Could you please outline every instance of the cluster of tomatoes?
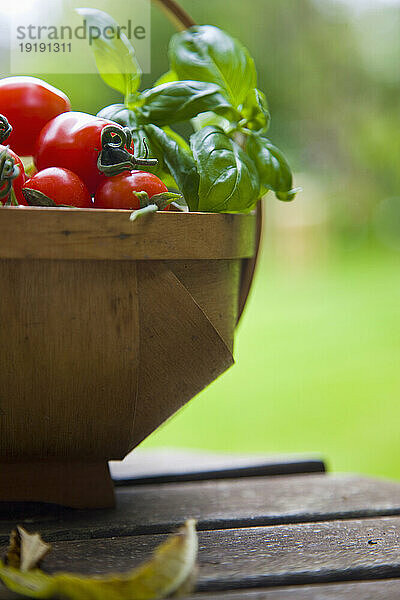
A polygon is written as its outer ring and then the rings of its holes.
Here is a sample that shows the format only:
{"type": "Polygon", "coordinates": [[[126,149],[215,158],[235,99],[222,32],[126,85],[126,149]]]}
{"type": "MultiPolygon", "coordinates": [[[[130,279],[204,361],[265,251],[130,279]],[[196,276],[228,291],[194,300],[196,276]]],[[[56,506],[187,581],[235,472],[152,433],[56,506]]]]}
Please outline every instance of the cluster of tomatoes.
{"type": "Polygon", "coordinates": [[[153,174],[135,169],[134,148],[128,136],[129,145],[121,148],[129,160],[124,160],[122,168],[116,168],[112,174],[99,170],[99,155],[107,149],[109,156],[116,144],[111,143],[121,129],[121,139],[126,140],[123,127],[115,123],[86,113],[72,111],[68,97],[61,91],[39,79],[31,77],[8,77],[0,80],[0,115],[4,116],[0,130],[0,190],[7,191],[7,172],[5,158],[14,168],[14,174],[8,176],[12,178],[12,187],[16,201],[19,205],[56,205],[83,208],[111,208],[135,210],[141,208],[142,193],[149,198],[168,191],[163,182],[153,174]],[[34,166],[28,178],[20,157],[33,156],[34,166]],[[106,127],[113,132],[108,138],[108,145],[104,143],[106,127]],[[11,126],[7,129],[4,123],[11,126]]]}

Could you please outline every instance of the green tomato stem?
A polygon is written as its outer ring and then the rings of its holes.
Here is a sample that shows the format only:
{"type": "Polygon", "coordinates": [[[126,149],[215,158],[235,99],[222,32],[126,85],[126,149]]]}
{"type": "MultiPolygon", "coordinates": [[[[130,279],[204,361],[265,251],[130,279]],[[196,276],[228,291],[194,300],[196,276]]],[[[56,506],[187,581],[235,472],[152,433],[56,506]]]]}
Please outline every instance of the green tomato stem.
{"type": "Polygon", "coordinates": [[[103,173],[107,176],[114,176],[121,173],[126,170],[131,170],[138,166],[154,166],[158,164],[157,159],[137,158],[130,153],[127,149],[131,146],[132,135],[130,129],[127,127],[122,128],[116,125],[111,124],[104,127],[101,134],[101,140],[102,150],[99,152],[97,164],[99,171],[103,173]]]}
{"type": "Polygon", "coordinates": [[[15,160],[9,153],[9,148],[7,145],[0,153],[0,200],[4,202],[8,201],[12,187],[12,183],[15,178],[19,176],[20,172],[19,167],[15,164],[15,160]]]}
{"type": "Polygon", "coordinates": [[[130,221],[136,221],[137,219],[145,214],[149,214],[150,213],[152,214],[158,211],[158,206],[155,204],[151,204],[139,209],[132,212],[130,216],[130,221]]]}
{"type": "Polygon", "coordinates": [[[5,116],[0,114],[0,144],[3,144],[6,139],[8,138],[12,131],[12,127],[5,116]]]}

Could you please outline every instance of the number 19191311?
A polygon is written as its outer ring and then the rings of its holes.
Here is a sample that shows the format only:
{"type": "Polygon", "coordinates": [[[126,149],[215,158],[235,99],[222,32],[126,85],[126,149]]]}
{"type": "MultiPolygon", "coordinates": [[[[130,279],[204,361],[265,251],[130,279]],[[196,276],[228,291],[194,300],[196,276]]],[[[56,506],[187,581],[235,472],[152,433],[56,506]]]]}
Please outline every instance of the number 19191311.
{"type": "Polygon", "coordinates": [[[72,49],[72,45],[71,42],[67,43],[49,42],[48,43],[42,42],[26,42],[19,44],[20,51],[28,53],[33,52],[39,52],[43,53],[46,52],[52,52],[59,53],[57,52],[67,53],[71,53],[72,49]]]}

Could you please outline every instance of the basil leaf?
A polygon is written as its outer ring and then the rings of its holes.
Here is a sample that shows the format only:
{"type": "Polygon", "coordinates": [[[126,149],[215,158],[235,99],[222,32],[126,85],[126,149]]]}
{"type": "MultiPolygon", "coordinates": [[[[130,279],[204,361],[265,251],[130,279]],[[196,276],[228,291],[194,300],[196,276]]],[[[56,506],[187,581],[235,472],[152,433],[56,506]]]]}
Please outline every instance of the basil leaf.
{"type": "Polygon", "coordinates": [[[232,126],[232,122],[227,119],[212,112],[206,112],[200,114],[191,120],[192,125],[194,130],[197,131],[207,126],[216,126],[224,131],[228,131],[232,126]]]}
{"type": "Polygon", "coordinates": [[[241,113],[243,118],[246,119],[246,127],[252,130],[260,131],[264,133],[267,131],[270,123],[270,114],[268,108],[268,104],[264,93],[256,88],[254,88],[246,97],[241,108],[241,113]]]}
{"type": "Polygon", "coordinates": [[[142,104],[139,110],[143,120],[161,126],[190,119],[203,112],[210,111],[227,116],[234,119],[238,114],[225,98],[217,85],[198,81],[176,81],[178,82],[166,83],[145,91],[141,96],[142,104]]]}
{"type": "Polygon", "coordinates": [[[157,146],[158,152],[162,154],[165,163],[175,180],[187,203],[191,211],[196,211],[198,208],[198,194],[199,178],[194,160],[191,153],[183,148],[162,129],[154,125],[146,125],[144,128],[150,143],[152,147],[157,146]]]}
{"type": "Polygon", "coordinates": [[[238,41],[217,27],[207,25],[190,28],[173,36],[169,49],[170,62],[172,70],[176,72],[180,79],[204,81],[217,84],[231,104],[236,107],[244,102],[247,95],[256,85],[256,71],[254,62],[246,48],[238,41]]]}
{"type": "Polygon", "coordinates": [[[137,117],[134,111],[128,108],[123,104],[112,104],[102,109],[98,112],[96,116],[106,119],[111,120],[125,127],[133,128],[137,127],[137,117]]]}
{"type": "Polygon", "coordinates": [[[185,139],[176,132],[169,127],[167,126],[166,126],[162,128],[167,135],[171,138],[184,150],[190,153],[191,151],[189,146],[185,139]]]}
{"type": "Polygon", "coordinates": [[[77,8],[76,12],[82,16],[87,24],[88,28],[93,27],[98,29],[94,30],[99,36],[92,39],[92,47],[97,67],[100,75],[107,85],[123,94],[128,101],[137,91],[139,87],[141,79],[141,70],[136,58],[134,49],[129,40],[123,32],[111,39],[104,36],[103,32],[111,27],[115,31],[118,26],[117,22],[107,13],[97,9],[91,8],[77,8]]]}
{"type": "Polygon", "coordinates": [[[235,141],[234,141],[220,128],[208,126],[195,133],[191,137],[191,146],[195,160],[197,164],[200,178],[199,193],[199,210],[206,212],[247,212],[252,209],[258,200],[260,183],[256,167],[252,161],[235,141]]]}
{"type": "Polygon", "coordinates": [[[300,188],[293,188],[292,175],[290,168],[286,159],[279,149],[272,145],[269,140],[259,135],[254,134],[249,137],[247,144],[246,151],[253,160],[257,168],[259,174],[262,187],[266,190],[270,190],[274,191],[277,198],[284,201],[288,201],[293,200],[300,188]]]}
{"type": "Polygon", "coordinates": [[[170,70],[165,73],[159,77],[153,85],[153,87],[167,83],[175,82],[179,79],[177,75],[174,71],[170,70]]]}

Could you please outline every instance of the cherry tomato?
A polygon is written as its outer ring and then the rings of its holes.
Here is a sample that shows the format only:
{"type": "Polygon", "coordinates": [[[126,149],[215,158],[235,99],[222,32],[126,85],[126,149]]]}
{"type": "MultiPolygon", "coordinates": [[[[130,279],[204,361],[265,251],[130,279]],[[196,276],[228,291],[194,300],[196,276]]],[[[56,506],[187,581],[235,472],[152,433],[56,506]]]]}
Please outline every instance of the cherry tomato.
{"type": "MultiPolygon", "coordinates": [[[[12,150],[8,148],[7,151],[8,153],[14,160],[19,169],[19,174],[13,181],[13,187],[15,194],[17,200],[19,204],[25,205],[27,204],[22,192],[23,185],[24,185],[26,180],[26,176],[23,163],[17,154],[12,150]]],[[[0,190],[4,189],[5,183],[0,181],[0,190]]],[[[0,153],[6,149],[6,146],[0,145],[0,153]]]]}
{"type": "Polygon", "coordinates": [[[6,116],[13,128],[12,132],[7,141],[17,154],[24,156],[33,155],[37,139],[41,130],[51,119],[60,114],[70,110],[71,106],[68,97],[58,89],[37,78],[25,76],[17,76],[0,79],[0,113],[6,116]]]}
{"type": "MultiPolygon", "coordinates": [[[[139,192],[144,191],[148,194],[149,198],[157,194],[168,192],[168,189],[162,181],[155,175],[147,172],[136,170],[124,172],[118,175],[110,177],[100,185],[95,195],[94,205],[96,208],[117,209],[125,209],[136,210],[141,208],[139,199],[134,192],[139,192]]],[[[168,206],[164,210],[170,208],[168,206]]]]}
{"type": "MultiPolygon", "coordinates": [[[[114,122],[85,113],[72,111],[58,116],[51,120],[42,130],[37,141],[34,157],[35,165],[39,171],[52,166],[67,168],[79,175],[87,186],[91,194],[94,194],[97,188],[107,177],[98,170],[97,163],[98,156],[101,149],[101,133],[105,125],[112,124],[121,127],[114,122]]],[[[129,150],[133,155],[133,144],[129,150]]]]}
{"type": "MultiPolygon", "coordinates": [[[[84,182],[74,173],[67,169],[56,167],[51,167],[38,172],[32,177],[26,181],[23,190],[35,190],[43,194],[57,205],[72,206],[80,208],[93,208],[91,196],[84,182]]],[[[25,192],[29,195],[29,191],[25,192]]]]}

